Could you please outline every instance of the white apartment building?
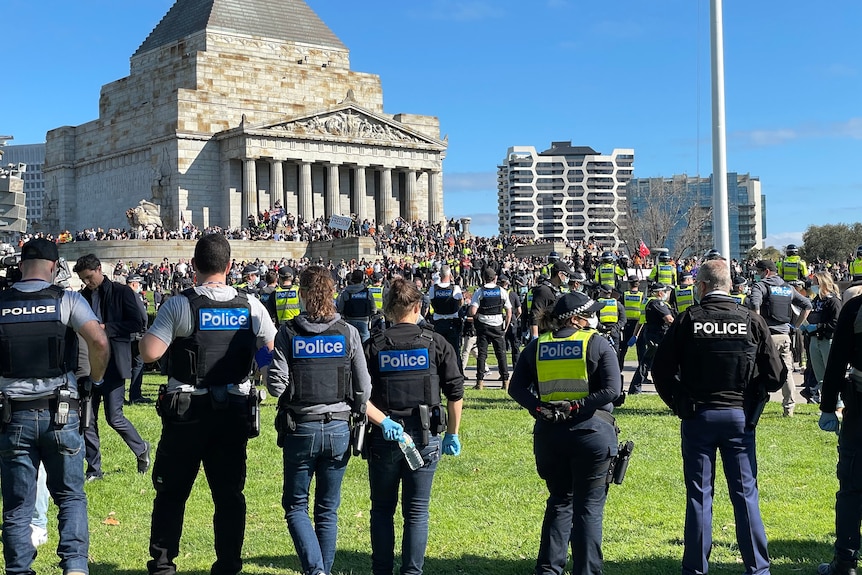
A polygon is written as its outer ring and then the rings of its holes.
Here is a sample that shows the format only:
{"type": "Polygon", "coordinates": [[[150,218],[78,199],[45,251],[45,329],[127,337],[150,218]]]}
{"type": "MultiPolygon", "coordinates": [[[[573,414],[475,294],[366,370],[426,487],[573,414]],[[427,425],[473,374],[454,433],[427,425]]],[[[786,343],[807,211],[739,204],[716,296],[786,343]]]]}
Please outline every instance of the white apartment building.
{"type": "Polygon", "coordinates": [[[33,223],[37,224],[41,221],[43,214],[43,206],[45,187],[45,179],[42,170],[45,160],[46,147],[44,143],[37,144],[13,145],[3,146],[2,165],[23,163],[27,165],[25,172],[19,175],[24,182],[24,191],[26,199],[26,210],[29,230],[33,223]]]}
{"type": "Polygon", "coordinates": [[[530,146],[511,146],[502,164],[498,168],[498,207],[500,232],[550,240],[586,241],[599,243],[606,248],[618,248],[621,243],[620,226],[624,226],[625,216],[626,187],[633,174],[634,149],[614,149],[610,155],[604,155],[587,146],[572,146],[570,141],[552,142],[550,149],[540,152],[530,146]]]}

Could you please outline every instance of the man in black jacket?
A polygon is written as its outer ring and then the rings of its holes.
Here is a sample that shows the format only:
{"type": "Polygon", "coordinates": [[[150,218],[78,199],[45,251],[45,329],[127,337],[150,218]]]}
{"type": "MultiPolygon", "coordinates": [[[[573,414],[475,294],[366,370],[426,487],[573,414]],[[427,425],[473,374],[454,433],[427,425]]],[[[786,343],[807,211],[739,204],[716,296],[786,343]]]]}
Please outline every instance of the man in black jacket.
{"type": "Polygon", "coordinates": [[[87,469],[87,480],[101,479],[102,475],[100,445],[97,423],[100,403],[104,403],[106,421],[122,438],[136,456],[138,473],[146,473],[150,464],[150,444],[143,440],[130,421],[124,416],[125,380],[131,377],[132,360],[131,351],[131,334],[145,331],[146,327],[134,292],[127,286],[113,282],[104,276],[99,259],[93,254],[86,254],[77,260],[74,270],[85,285],[81,293],[90,305],[107,335],[110,343],[110,360],[102,382],[93,381],[92,404],[93,419],[85,434],[87,469]]]}

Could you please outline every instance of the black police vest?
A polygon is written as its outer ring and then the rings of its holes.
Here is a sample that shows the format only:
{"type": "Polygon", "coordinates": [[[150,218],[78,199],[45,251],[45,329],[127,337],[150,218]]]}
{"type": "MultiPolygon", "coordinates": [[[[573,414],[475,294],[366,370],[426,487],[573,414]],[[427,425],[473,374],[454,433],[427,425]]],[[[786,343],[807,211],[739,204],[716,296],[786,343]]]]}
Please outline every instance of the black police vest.
{"type": "Polygon", "coordinates": [[[437,370],[433,332],[424,328],[420,335],[408,341],[391,341],[382,329],[374,332],[371,347],[371,356],[377,364],[370,368],[379,375],[379,383],[372,386],[371,401],[383,412],[403,417],[413,415],[420,405],[435,406],[440,405],[440,385],[437,370]]]}
{"type": "Polygon", "coordinates": [[[651,299],[646,305],[644,310],[645,318],[645,328],[658,329],[666,329],[667,325],[663,319],[669,310],[666,303],[657,299],[651,299]]]}
{"type": "Polygon", "coordinates": [[[772,285],[764,283],[765,292],[763,298],[763,307],[762,314],[772,324],[790,323],[792,320],[792,312],[793,288],[789,285],[785,283],[778,285],[772,285]]]}
{"type": "Polygon", "coordinates": [[[757,345],[752,332],[753,328],[750,311],[736,304],[734,309],[728,310],[705,309],[699,305],[688,309],[691,324],[691,333],[684,340],[684,349],[680,375],[681,383],[695,401],[709,403],[716,394],[737,391],[741,395],[754,374],[757,345]]]}
{"type": "Polygon", "coordinates": [[[75,370],[77,361],[77,336],[70,327],[62,323],[60,307],[65,290],[56,286],[50,286],[37,292],[27,293],[13,288],[0,292],[0,373],[3,377],[19,379],[32,378],[56,378],[75,370]]]}
{"type": "Polygon", "coordinates": [[[367,288],[355,293],[343,291],[344,304],[343,311],[343,315],[348,318],[366,318],[372,316],[372,306],[374,302],[373,297],[367,288]]]}
{"type": "Polygon", "coordinates": [[[290,379],[286,401],[288,406],[299,407],[307,407],[317,405],[327,405],[349,401],[352,397],[352,375],[349,344],[351,340],[349,326],[342,320],[336,321],[324,332],[314,333],[304,331],[295,320],[291,320],[283,326],[290,338],[290,345],[287,351],[287,357],[290,368],[290,379]]]}
{"type": "Polygon", "coordinates": [[[453,297],[454,293],[454,288],[451,286],[445,288],[435,285],[434,290],[434,298],[431,299],[431,305],[433,306],[435,313],[443,315],[449,315],[457,313],[460,306],[458,301],[453,297]]]}
{"type": "Polygon", "coordinates": [[[496,286],[492,288],[481,288],[481,297],[477,311],[477,313],[485,315],[497,315],[501,314],[504,306],[504,302],[502,296],[502,292],[500,286],[496,286]]]}
{"type": "Polygon", "coordinates": [[[274,298],[274,293],[275,289],[268,287],[264,288],[260,291],[258,295],[261,302],[266,305],[273,296],[274,298]]]}
{"type": "Polygon", "coordinates": [[[181,292],[189,301],[195,329],[191,336],[175,339],[168,351],[168,375],[185,384],[203,388],[241,383],[248,378],[256,350],[256,334],[252,327],[251,312],[247,295],[239,292],[235,298],[229,301],[216,301],[189,289],[181,292]]]}

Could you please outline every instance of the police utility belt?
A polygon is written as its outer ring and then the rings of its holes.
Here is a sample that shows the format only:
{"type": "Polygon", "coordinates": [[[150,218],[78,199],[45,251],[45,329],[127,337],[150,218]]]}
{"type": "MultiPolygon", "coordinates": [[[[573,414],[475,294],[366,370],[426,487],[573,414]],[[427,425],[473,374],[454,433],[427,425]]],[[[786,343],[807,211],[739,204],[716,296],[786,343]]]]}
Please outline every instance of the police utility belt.
{"type": "Polygon", "coordinates": [[[32,410],[47,410],[51,412],[54,424],[58,426],[67,425],[70,413],[78,413],[83,402],[71,397],[71,390],[65,385],[58,389],[50,396],[30,400],[9,398],[5,393],[0,393],[0,431],[5,431],[7,424],[11,422],[12,414],[16,412],[32,410]]]}

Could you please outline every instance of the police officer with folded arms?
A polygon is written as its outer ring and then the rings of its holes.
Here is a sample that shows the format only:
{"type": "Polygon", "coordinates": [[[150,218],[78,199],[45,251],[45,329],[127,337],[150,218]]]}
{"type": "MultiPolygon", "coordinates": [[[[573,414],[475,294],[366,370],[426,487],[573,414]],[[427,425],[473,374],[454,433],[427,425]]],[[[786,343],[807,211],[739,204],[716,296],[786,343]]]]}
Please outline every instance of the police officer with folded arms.
{"type": "Polygon", "coordinates": [[[787,378],[782,388],[783,415],[789,417],[793,416],[796,402],[796,388],[793,373],[793,364],[790,332],[797,329],[806,319],[812,308],[810,300],[799,293],[778,276],[774,262],[764,259],[756,262],[755,267],[763,279],[752,286],[748,300],[750,308],[761,315],[766,321],[770,331],[772,343],[787,368],[787,378]],[[793,309],[794,305],[799,311],[798,316],[793,309]]]}
{"type": "Polygon", "coordinates": [[[821,394],[819,427],[824,431],[838,433],[838,455],[837,474],[839,485],[835,503],[835,535],[833,561],[819,565],[818,575],[856,575],[860,549],[860,526],[862,522],[862,484],[860,480],[859,459],[862,454],[862,296],[857,296],[844,303],[839,314],[826,367],[821,394]],[[840,424],[836,411],[840,394],[844,398],[845,406],[840,424]]]}
{"type": "Polygon", "coordinates": [[[338,315],[332,297],[335,287],[329,269],[315,265],[304,269],[299,278],[300,295],[305,311],[280,327],[276,337],[272,363],[268,371],[268,390],[279,399],[276,423],[279,444],[283,450],[283,492],[282,501],[289,530],[304,574],[330,573],[335,558],[341,486],[349,459],[351,414],[363,415],[372,388],[358,330],[338,315]],[[312,479],[316,482],[314,501],[314,526],[309,517],[309,491],[312,479]]]}
{"type": "Polygon", "coordinates": [[[653,378],[659,395],[681,420],[683,472],[686,489],[686,507],[682,575],[707,574],[712,544],[712,512],[716,451],[720,452],[736,521],[737,543],[747,575],[767,575],[770,567],[765,530],[760,516],[756,461],[755,426],[770,392],[779,390],[786,371],[771,343],[767,326],[761,317],[740,306],[729,295],[731,280],[726,260],[713,260],[704,263],[698,273],[697,284],[701,304],[689,307],[672,325],[659,345],[652,366],[653,378]]]}
{"type": "Polygon", "coordinates": [[[88,571],[89,536],[87,518],[87,500],[84,490],[84,447],[79,416],[80,393],[74,374],[77,355],[77,331],[87,344],[91,379],[100,384],[109,360],[109,341],[87,301],[79,294],[52,285],[58,271],[59,254],[55,243],[37,237],[22,246],[20,266],[22,278],[0,294],[0,344],[5,352],[0,355],[0,482],[2,488],[3,518],[2,539],[6,573],[33,573],[31,567],[36,555],[31,536],[31,518],[33,514],[39,464],[45,464],[48,489],[59,510],[59,565],[65,575],[85,575],[88,571]]]}
{"type": "Polygon", "coordinates": [[[604,306],[581,293],[570,293],[563,296],[539,318],[542,335],[525,346],[513,375],[509,395],[536,419],[533,432],[536,469],[549,491],[543,523],[535,573],[561,575],[566,566],[569,543],[572,547],[574,575],[594,575],[602,573],[602,516],[607,495],[609,468],[618,451],[616,423],[612,415],[613,403],[621,394],[621,375],[616,354],[609,342],[595,331],[598,321],[596,314],[604,306]]]}
{"type": "Polygon", "coordinates": [[[458,433],[462,412],[463,378],[453,347],[437,333],[417,325],[423,295],[412,282],[397,277],[391,284],[384,301],[384,313],[394,324],[386,330],[375,330],[364,348],[372,381],[371,397],[367,407],[368,420],[374,424],[367,444],[371,503],[370,521],[372,554],[372,574],[377,575],[392,575],[394,564],[394,518],[400,486],[403,524],[400,574],[409,575],[422,574],[428,537],[429,503],[433,479],[441,454],[457,456],[462,451],[458,433]],[[408,435],[419,451],[422,466],[412,471],[399,445],[408,435]],[[445,407],[441,401],[441,394],[446,397],[445,407]]]}
{"type": "Polygon", "coordinates": [[[230,245],[221,234],[207,234],[197,241],[192,262],[196,273],[197,286],[167,300],[161,307],[152,325],[139,344],[144,362],[153,362],[167,354],[168,384],[160,390],[157,409],[162,419],[162,430],[152,474],[155,495],[151,524],[149,574],[171,575],[175,573],[186,503],[202,463],[212,493],[216,560],[210,571],[212,575],[235,575],[242,570],[242,549],[245,531],[246,505],[244,493],[248,439],[259,433],[258,396],[248,378],[256,352],[260,349],[272,350],[276,331],[268,313],[259,300],[225,284],[231,266],[230,245]]]}
{"type": "Polygon", "coordinates": [[[441,334],[455,349],[456,355],[460,358],[462,321],[459,314],[463,299],[463,294],[460,286],[452,282],[452,273],[449,265],[445,264],[441,266],[439,280],[431,286],[428,295],[433,313],[432,318],[435,332],[441,334]]]}

